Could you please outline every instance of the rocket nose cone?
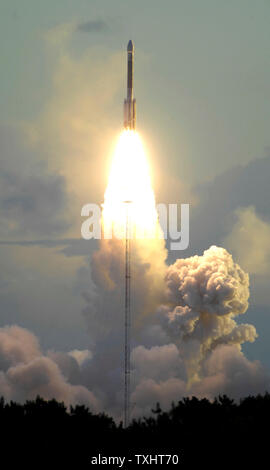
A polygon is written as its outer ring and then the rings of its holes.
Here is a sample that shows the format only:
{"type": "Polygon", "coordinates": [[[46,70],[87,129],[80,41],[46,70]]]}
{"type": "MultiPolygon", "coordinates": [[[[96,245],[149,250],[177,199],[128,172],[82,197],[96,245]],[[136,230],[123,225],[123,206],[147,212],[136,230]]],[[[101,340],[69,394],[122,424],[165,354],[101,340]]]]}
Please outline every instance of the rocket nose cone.
{"type": "Polygon", "coordinates": [[[134,45],[132,41],[133,40],[129,40],[127,48],[128,53],[129,52],[133,52],[134,50],[134,45]]]}

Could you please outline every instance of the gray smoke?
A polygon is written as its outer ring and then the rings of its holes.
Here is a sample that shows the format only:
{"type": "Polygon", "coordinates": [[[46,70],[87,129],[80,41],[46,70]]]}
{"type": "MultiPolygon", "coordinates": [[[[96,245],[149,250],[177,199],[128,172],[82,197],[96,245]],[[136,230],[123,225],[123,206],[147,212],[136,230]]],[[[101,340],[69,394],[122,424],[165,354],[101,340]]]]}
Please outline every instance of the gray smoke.
{"type": "MultiPolygon", "coordinates": [[[[166,267],[163,242],[159,240],[150,246],[140,246],[138,241],[132,243],[132,371],[131,377],[132,389],[133,416],[149,412],[157,400],[165,407],[185,396],[194,394],[211,398],[220,393],[226,393],[238,397],[251,393],[264,392],[269,384],[269,379],[259,362],[252,362],[245,358],[240,347],[246,341],[253,342],[257,336],[255,326],[237,322],[237,317],[244,314],[248,308],[249,288],[248,274],[244,272],[225,249],[212,246],[201,255],[177,260],[172,266],[166,267]],[[148,256],[148,263],[143,263],[147,250],[152,253],[148,256]]],[[[95,254],[92,268],[96,291],[94,298],[86,297],[89,306],[84,311],[93,345],[93,358],[85,366],[88,378],[84,385],[92,386],[95,394],[99,396],[104,406],[116,416],[121,417],[123,393],[124,309],[124,248],[120,241],[112,240],[101,243],[99,251],[95,254]]]]}
{"type": "MultiPolygon", "coordinates": [[[[17,326],[8,326],[0,329],[0,395],[2,395],[8,400],[14,400],[22,402],[28,399],[35,399],[38,394],[46,399],[50,399],[54,398],[60,401],[64,401],[67,405],[71,404],[82,403],[86,404],[93,410],[99,409],[99,403],[97,399],[91,391],[82,385],[74,385],[68,382],[67,374],[70,374],[71,364],[67,364],[68,359],[75,361],[72,357],[67,356],[65,362],[63,353],[61,358],[55,354],[50,354],[44,355],[41,351],[37,338],[33,334],[26,330],[17,326]]],[[[76,369],[76,363],[71,365],[76,369]]],[[[79,367],[77,363],[78,375],[79,375],[79,367]]]]}
{"type": "MultiPolygon", "coordinates": [[[[165,265],[166,252],[163,239],[152,242],[140,241],[132,242],[132,298],[131,391],[132,417],[149,413],[158,400],[165,409],[184,396],[194,395],[211,399],[222,392],[237,398],[252,393],[264,392],[269,387],[270,379],[258,361],[249,361],[242,352],[241,345],[247,341],[255,341],[257,334],[254,326],[236,321],[247,311],[249,294],[249,278],[226,250],[212,246],[201,255],[178,260],[169,267],[165,265]]],[[[0,328],[0,392],[5,398],[22,401],[33,398],[38,394],[48,399],[53,397],[68,404],[85,403],[94,411],[101,410],[110,413],[117,419],[122,419],[123,399],[124,336],[124,243],[118,240],[103,240],[92,261],[93,281],[95,285],[95,293],[85,292],[86,307],[84,313],[90,338],[91,350],[74,350],[67,353],[55,351],[42,352],[36,337],[25,329],[14,326],[0,328]]]]}

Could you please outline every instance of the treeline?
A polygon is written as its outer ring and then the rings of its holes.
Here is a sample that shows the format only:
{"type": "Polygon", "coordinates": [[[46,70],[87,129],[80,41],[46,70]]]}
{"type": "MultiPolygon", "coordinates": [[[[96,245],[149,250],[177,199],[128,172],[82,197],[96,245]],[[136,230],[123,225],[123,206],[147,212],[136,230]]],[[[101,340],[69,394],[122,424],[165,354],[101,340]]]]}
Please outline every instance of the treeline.
{"type": "MultiPolygon", "coordinates": [[[[68,409],[65,405],[54,400],[46,401],[39,397],[35,400],[20,404],[13,402],[6,403],[2,397],[0,401],[1,454],[3,459],[7,458],[9,468],[26,465],[30,468],[66,468],[72,466],[77,469],[102,467],[94,464],[93,457],[105,458],[111,456],[126,456],[126,461],[122,468],[138,468],[149,463],[149,458],[145,460],[134,458],[135,455],[178,455],[178,468],[192,468],[197,465],[215,468],[221,465],[253,465],[257,467],[263,463],[268,465],[270,402],[270,394],[261,395],[246,397],[238,403],[226,396],[220,396],[212,402],[206,399],[186,398],[171,406],[170,411],[163,411],[158,404],[153,410],[152,416],[134,420],[127,429],[123,429],[122,423],[116,424],[112,418],[103,413],[94,414],[87,407],[78,405],[68,409]]],[[[116,459],[113,465],[103,463],[102,468],[118,468],[116,459]]],[[[163,466],[166,465],[167,458],[163,458],[163,466]]],[[[170,459],[170,466],[177,468],[170,459]]],[[[153,459],[151,465],[157,465],[153,459]]]]}

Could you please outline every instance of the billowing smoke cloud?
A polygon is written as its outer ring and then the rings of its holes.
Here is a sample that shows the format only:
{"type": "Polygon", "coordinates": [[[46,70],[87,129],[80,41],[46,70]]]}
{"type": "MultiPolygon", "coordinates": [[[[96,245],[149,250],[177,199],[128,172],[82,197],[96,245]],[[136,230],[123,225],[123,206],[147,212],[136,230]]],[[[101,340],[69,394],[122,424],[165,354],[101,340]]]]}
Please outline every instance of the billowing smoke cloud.
{"type": "Polygon", "coordinates": [[[17,326],[8,326],[0,329],[0,394],[8,400],[24,401],[28,399],[34,399],[38,394],[48,400],[54,398],[67,404],[85,404],[93,410],[97,410],[99,406],[98,400],[90,390],[81,385],[76,385],[68,382],[67,376],[73,367],[79,377],[79,365],[72,357],[64,354],[50,353],[47,356],[42,353],[37,339],[33,334],[26,330],[17,326]]]}
{"type": "MultiPolygon", "coordinates": [[[[270,381],[260,363],[248,361],[241,350],[241,345],[247,341],[253,342],[257,336],[255,326],[237,322],[237,317],[244,314],[248,308],[249,290],[249,277],[225,249],[212,246],[201,255],[178,260],[168,268],[165,263],[166,252],[162,241],[157,240],[153,243],[145,241],[143,247],[138,240],[132,242],[132,351],[131,356],[132,368],[131,372],[133,416],[149,413],[156,401],[168,408],[173,400],[189,395],[205,396],[212,398],[222,392],[238,398],[249,393],[263,392],[269,387],[270,381]]],[[[100,250],[95,253],[92,266],[93,276],[96,287],[95,297],[86,297],[89,306],[84,310],[94,350],[93,358],[85,366],[86,385],[90,386],[90,377],[94,393],[100,397],[106,409],[111,411],[115,416],[121,416],[123,393],[124,307],[124,247],[119,240],[101,241],[100,250]]]]}
{"type": "MultiPolygon", "coordinates": [[[[236,398],[252,393],[262,393],[269,389],[270,379],[258,361],[251,362],[242,354],[241,345],[247,341],[253,342],[257,335],[253,325],[237,322],[237,317],[244,314],[248,307],[249,289],[248,275],[234,261],[231,255],[223,248],[211,247],[201,255],[178,260],[168,268],[165,263],[166,251],[162,240],[149,241],[132,241],[132,300],[131,389],[132,417],[150,413],[157,400],[165,408],[185,396],[195,395],[212,399],[219,394],[226,393],[236,398]]],[[[124,326],[124,243],[119,240],[103,240],[93,258],[92,268],[95,294],[84,293],[87,305],[84,311],[90,337],[91,350],[74,350],[67,353],[54,351],[42,352],[35,336],[27,330],[15,326],[0,328],[0,392],[5,398],[22,401],[33,398],[38,394],[48,399],[53,397],[68,404],[85,403],[93,410],[100,410],[110,413],[117,419],[121,419],[123,406],[124,326]]]]}
{"type": "Polygon", "coordinates": [[[219,345],[212,353],[204,363],[203,368],[202,379],[193,386],[192,391],[194,395],[202,396],[207,396],[213,398],[222,392],[238,399],[249,394],[254,395],[258,393],[263,393],[269,389],[269,378],[259,361],[249,361],[240,350],[231,345],[219,345]]]}
{"type": "Polygon", "coordinates": [[[254,326],[246,324],[237,324],[233,317],[245,313],[248,307],[249,289],[249,282],[248,275],[233,261],[232,256],[224,249],[213,246],[204,252],[203,256],[194,256],[190,258],[177,260],[173,265],[169,267],[166,276],[166,280],[168,288],[168,299],[173,306],[164,308],[169,334],[178,345],[180,351],[185,358],[190,380],[194,380],[199,372],[200,361],[205,358],[207,354],[215,349],[220,344],[231,344],[240,348],[241,344],[247,341],[253,342],[257,335],[254,326]]]}

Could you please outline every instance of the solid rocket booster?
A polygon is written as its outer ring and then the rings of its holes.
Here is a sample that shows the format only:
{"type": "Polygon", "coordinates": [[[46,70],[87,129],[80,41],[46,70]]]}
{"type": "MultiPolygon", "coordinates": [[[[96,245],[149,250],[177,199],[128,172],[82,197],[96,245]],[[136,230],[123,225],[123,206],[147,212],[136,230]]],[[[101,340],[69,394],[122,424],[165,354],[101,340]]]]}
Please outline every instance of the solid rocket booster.
{"type": "Polygon", "coordinates": [[[136,123],[136,101],[133,97],[133,79],[134,57],[134,46],[132,41],[130,40],[127,47],[127,97],[124,102],[124,129],[135,129],[136,123]]]}

